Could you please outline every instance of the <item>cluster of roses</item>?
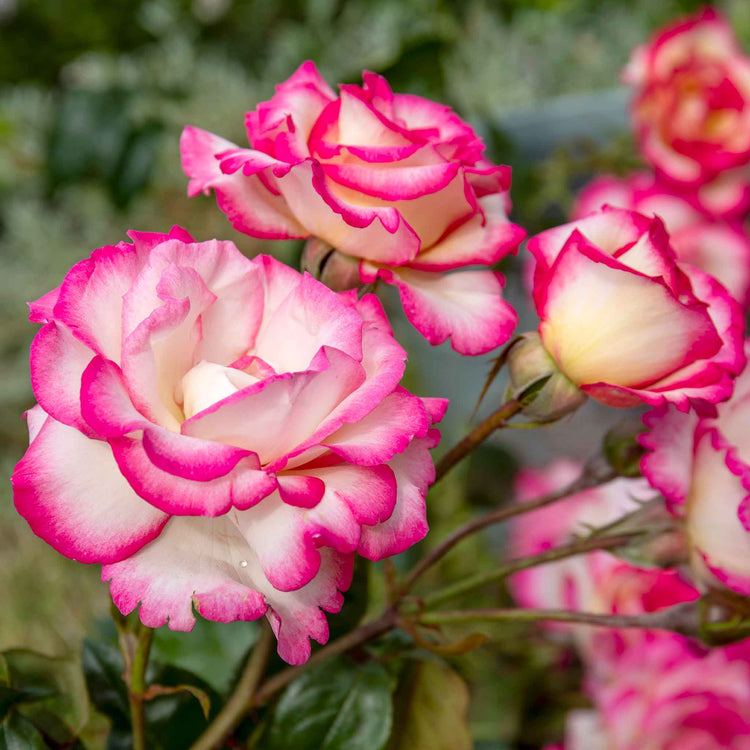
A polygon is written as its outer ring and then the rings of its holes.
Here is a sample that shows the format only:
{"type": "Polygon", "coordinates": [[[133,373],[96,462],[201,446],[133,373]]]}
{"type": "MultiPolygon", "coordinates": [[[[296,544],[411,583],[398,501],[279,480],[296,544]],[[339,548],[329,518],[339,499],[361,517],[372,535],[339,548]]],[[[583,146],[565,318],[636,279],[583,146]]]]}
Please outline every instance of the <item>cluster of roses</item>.
{"type": "MultiPolygon", "coordinates": [[[[714,409],[689,397],[691,405],[669,397],[663,402],[642,398],[655,407],[644,416],[642,479],[620,479],[605,488],[583,492],[567,503],[518,522],[514,542],[518,554],[534,554],[564,541],[586,524],[603,525],[616,520],[658,491],[679,523],[680,538],[666,543],[659,555],[677,563],[686,551],[694,574],[689,582],[678,567],[642,568],[602,551],[517,574],[511,584],[516,598],[523,606],[568,609],[606,614],[643,614],[698,598],[700,587],[722,585],[749,596],[750,592],[750,371],[746,368],[735,380],[730,398],[718,397],[714,409]]],[[[728,23],[711,8],[665,29],[633,54],[624,77],[636,90],[632,114],[642,154],[654,169],[623,179],[599,176],[579,193],[569,228],[591,237],[602,220],[602,210],[621,217],[617,241],[626,257],[643,251],[622,233],[634,216],[658,216],[669,232],[669,241],[681,268],[691,275],[695,266],[719,281],[744,311],[750,302],[750,241],[743,225],[750,208],[750,60],[741,53],[728,23]]],[[[677,634],[660,631],[598,631],[578,629],[573,635],[585,668],[584,687],[595,707],[568,714],[565,742],[566,750],[639,749],[648,737],[648,747],[745,748],[750,736],[750,648],[746,642],[707,651],[677,634]]],[[[580,472],[574,464],[561,460],[542,472],[523,472],[518,481],[519,497],[527,500],[563,485],[580,472]]],[[[636,362],[664,350],[665,341],[641,339],[642,353],[632,355],[636,362]]],[[[655,308],[646,302],[633,321],[635,337],[643,333],[642,323],[655,308]]],[[[554,239],[565,233],[560,227],[535,239],[538,259],[544,255],[544,237],[554,239]]],[[[723,317],[725,330],[741,323],[736,318],[723,317]]],[[[676,326],[668,336],[673,346],[681,336],[676,326]]],[[[658,267],[642,264],[639,268],[651,277],[658,267]]]]}
{"type": "MultiPolygon", "coordinates": [[[[179,227],[166,234],[130,232],[132,242],[103,247],[72,268],[61,285],[31,305],[31,321],[43,324],[30,350],[32,383],[38,404],[27,413],[31,444],[13,475],[16,506],[36,533],[68,557],[102,565],[116,605],[125,613],[137,608],[144,625],[191,629],[196,613],[219,622],[268,616],[285,660],[302,664],[310,654],[310,638],[325,643],[329,631],[324,613],[340,609],[356,553],[374,561],[401,552],[426,535],[425,494],[435,475],[431,456],[447,401],[415,397],[399,386],[406,358],[375,295],[356,292],[382,281],[397,287],[407,317],[432,345],[448,340],[460,354],[485,354],[509,340],[518,317],[502,296],[503,277],[488,267],[517,249],[526,232],[508,220],[510,169],[487,162],[481,140],[450,109],[416,96],[395,94],[380,76],[365,72],[362,86],[342,85],[337,96],[309,62],[245,118],[250,149],[189,126],[182,135],[181,153],[191,195],[212,192],[234,228],[257,237],[307,239],[303,262],[329,285],[263,256],[249,261],[228,241],[197,242],[179,227]]],[[[615,407],[652,404],[646,473],[683,517],[701,570],[746,593],[750,562],[741,420],[732,420],[742,394],[727,402],[745,363],[743,309],[713,275],[678,260],[661,219],[629,209],[606,208],[529,240],[536,262],[533,294],[541,323],[511,362],[511,382],[519,394],[543,371],[545,381],[533,405],[548,419],[576,407],[588,396],[615,407]],[[703,485],[721,480],[721,497],[703,485]]],[[[709,95],[706,106],[723,107],[724,98],[709,95]]],[[[707,133],[730,129],[706,124],[707,133]]]]}
{"type": "MultiPolygon", "coordinates": [[[[652,630],[614,630],[557,624],[549,626],[550,635],[574,643],[585,669],[584,689],[594,706],[589,709],[575,709],[566,716],[564,750],[625,750],[694,748],[744,750],[750,735],[750,640],[709,650],[676,633],[652,630]]],[[[606,551],[598,551],[517,573],[509,581],[514,596],[522,606],[575,610],[602,614],[641,615],[699,598],[699,589],[676,568],[640,567],[606,551]]],[[[619,479],[603,487],[584,491],[560,504],[517,519],[511,544],[518,555],[535,554],[567,541],[573,533],[586,533],[586,525],[601,526],[639,509],[638,501],[653,499],[654,492],[645,479],[619,479]]],[[[558,460],[542,471],[522,471],[515,482],[518,496],[522,502],[555,490],[579,476],[581,468],[573,461],[558,460]]],[[[679,538],[668,545],[659,542],[659,556],[665,560],[679,552],[679,538]]],[[[561,745],[546,750],[563,750],[561,745]]]]}

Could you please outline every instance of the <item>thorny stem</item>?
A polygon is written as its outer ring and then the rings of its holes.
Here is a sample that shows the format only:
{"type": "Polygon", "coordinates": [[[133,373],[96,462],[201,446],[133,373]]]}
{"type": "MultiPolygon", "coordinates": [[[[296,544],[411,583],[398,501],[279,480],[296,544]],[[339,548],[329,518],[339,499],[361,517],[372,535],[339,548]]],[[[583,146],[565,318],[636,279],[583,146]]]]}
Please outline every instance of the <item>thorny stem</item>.
{"type": "Polygon", "coordinates": [[[127,687],[132,729],[132,743],[134,750],[146,750],[146,727],[144,707],[146,688],[145,676],[150,654],[154,631],[138,621],[134,631],[128,627],[125,619],[112,604],[112,616],[118,631],[118,640],[125,667],[123,677],[127,687]]]}
{"type": "Polygon", "coordinates": [[[595,536],[575,541],[566,545],[549,549],[537,554],[512,560],[494,569],[471,576],[422,599],[422,607],[429,608],[491,582],[498,581],[512,574],[522,570],[596,550],[611,549],[625,545],[634,538],[651,533],[651,530],[637,529],[612,536],[595,536]]]}
{"type": "Polygon", "coordinates": [[[419,622],[425,625],[434,625],[474,621],[521,622],[552,621],[585,624],[610,628],[638,628],[667,630],[696,638],[700,631],[700,618],[695,602],[684,602],[671,607],[656,611],[637,615],[626,615],[604,614],[551,609],[508,608],[431,612],[420,615],[419,622]]]}
{"type": "Polygon", "coordinates": [[[504,426],[506,421],[522,410],[523,406],[519,401],[512,399],[505,403],[481,422],[441,458],[436,465],[436,471],[435,484],[439,481],[448,471],[476,448],[496,430],[504,426]]]}
{"type": "Polygon", "coordinates": [[[223,741],[239,723],[261,681],[271,654],[275,639],[273,632],[268,622],[264,620],[258,640],[253,647],[251,653],[238,682],[230,698],[211,724],[192,746],[192,750],[210,750],[221,746],[223,741]]]}
{"type": "Polygon", "coordinates": [[[419,561],[406,576],[403,587],[405,592],[410,590],[421,576],[463,539],[489,526],[503,522],[515,516],[527,513],[546,506],[587,489],[607,483],[617,476],[611,469],[597,469],[590,463],[581,475],[574,481],[559,490],[548,493],[532,501],[514,504],[475,518],[458,528],[419,561]]]}

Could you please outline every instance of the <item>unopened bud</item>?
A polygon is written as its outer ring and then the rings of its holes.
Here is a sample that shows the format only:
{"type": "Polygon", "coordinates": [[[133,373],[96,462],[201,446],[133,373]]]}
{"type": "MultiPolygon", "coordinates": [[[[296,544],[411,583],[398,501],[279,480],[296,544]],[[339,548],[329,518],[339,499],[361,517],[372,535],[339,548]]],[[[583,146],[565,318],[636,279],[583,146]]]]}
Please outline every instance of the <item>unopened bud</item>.
{"type": "Polygon", "coordinates": [[[333,290],[338,292],[356,288],[362,286],[359,273],[359,260],[340,252],[319,238],[312,238],[306,242],[301,259],[301,270],[307,272],[333,290]]]}
{"type": "Polygon", "coordinates": [[[534,332],[519,335],[506,354],[509,376],[508,395],[523,404],[523,414],[534,421],[543,422],[553,422],[576,410],[586,401],[587,397],[572,381],[560,371],[556,363],[544,348],[538,334],[534,332]]]}

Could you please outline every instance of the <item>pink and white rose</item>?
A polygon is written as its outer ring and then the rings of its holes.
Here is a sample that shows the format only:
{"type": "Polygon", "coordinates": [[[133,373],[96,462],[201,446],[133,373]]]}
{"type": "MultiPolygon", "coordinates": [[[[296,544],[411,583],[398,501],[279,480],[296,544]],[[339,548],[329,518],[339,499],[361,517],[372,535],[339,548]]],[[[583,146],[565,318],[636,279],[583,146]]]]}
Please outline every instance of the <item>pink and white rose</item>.
{"type": "Polygon", "coordinates": [[[629,407],[643,402],[653,405],[671,403],[685,413],[693,406],[701,410],[730,396],[734,377],[745,364],[742,342],[744,323],[740,306],[713,277],[694,267],[679,265],[661,219],[622,209],[606,207],[581,219],[550,229],[530,239],[528,245],[536,260],[533,297],[540,318],[539,333],[542,344],[564,375],[586,394],[610,406],[629,407]]]}
{"type": "Polygon", "coordinates": [[[721,173],[750,164],[750,58],[744,55],[728,22],[712,8],[708,7],[697,14],[679,21],[661,30],[646,44],[635,49],[624,73],[624,81],[634,88],[635,96],[632,106],[632,118],[642,153],[661,176],[681,185],[698,186],[710,183],[721,173]]]}
{"type": "Polygon", "coordinates": [[[490,164],[483,156],[484,145],[471,128],[446,106],[410,94],[394,94],[383,77],[365,71],[362,85],[341,85],[338,97],[310,62],[305,63],[277,89],[273,98],[246,115],[249,150],[195,127],[186,127],[181,138],[182,167],[190,179],[188,195],[214,191],[219,205],[237,230],[261,238],[318,238],[357,263],[361,282],[368,283],[378,278],[397,287],[408,319],[432,345],[451,339],[452,347],[463,354],[483,354],[508,340],[518,317],[502,297],[503,276],[490,270],[461,270],[468,266],[489,266],[517,249],[526,232],[508,220],[511,168],[490,164]]]}
{"type": "Polygon", "coordinates": [[[735,750],[746,750],[750,745],[750,655],[747,646],[721,648],[706,652],[676,635],[660,634],[619,656],[617,670],[608,681],[590,680],[587,686],[596,710],[576,710],[567,716],[564,750],[735,750]]]}
{"type": "Polygon", "coordinates": [[[30,305],[32,321],[43,324],[31,348],[31,380],[38,404],[27,413],[31,445],[13,473],[15,505],[36,533],[68,558],[101,565],[116,605],[125,614],[137,608],[144,625],[190,631],[196,616],[224,622],[267,616],[278,638],[280,655],[289,663],[300,664],[310,656],[310,637],[325,643],[329,632],[324,612],[338,612],[351,579],[355,552],[373,561],[402,551],[426,535],[425,494],[435,475],[430,452],[440,435],[430,426],[442,417],[447,401],[414,397],[399,386],[407,355],[394,339],[379,302],[373,295],[340,294],[266,256],[248,260],[230,242],[198,242],[176,227],[168,234],[130,232],[133,242],[100,248],[72,268],[61,285],[30,305]]]}
{"type": "Polygon", "coordinates": [[[639,212],[645,215],[658,216],[664,223],[679,262],[696,266],[715,278],[745,307],[750,303],[750,238],[739,221],[727,222],[710,218],[699,209],[695,201],[661,183],[644,173],[637,173],[624,179],[606,175],[595,178],[579,192],[572,213],[572,219],[577,220],[608,205],[639,212]]]}
{"type": "Polygon", "coordinates": [[[713,585],[719,582],[741,593],[750,595],[750,372],[747,368],[737,380],[733,395],[727,402],[718,405],[716,417],[681,413],[671,406],[658,407],[644,416],[644,422],[650,430],[639,438],[648,452],[641,460],[641,470],[652,486],[662,492],[671,511],[684,522],[685,532],[691,546],[694,567],[703,578],[713,585]]]}

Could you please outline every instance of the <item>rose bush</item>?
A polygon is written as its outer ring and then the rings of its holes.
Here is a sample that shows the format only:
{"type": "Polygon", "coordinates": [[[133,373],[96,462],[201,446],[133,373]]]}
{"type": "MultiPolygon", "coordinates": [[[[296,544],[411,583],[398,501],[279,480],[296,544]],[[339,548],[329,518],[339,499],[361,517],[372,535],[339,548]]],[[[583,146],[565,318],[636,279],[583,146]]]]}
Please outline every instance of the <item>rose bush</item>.
{"type": "Polygon", "coordinates": [[[280,656],[291,663],[303,663],[310,654],[309,637],[325,643],[329,632],[323,611],[338,612],[351,580],[354,552],[374,560],[403,551],[426,534],[424,495],[435,474],[429,450],[440,436],[430,425],[442,417],[447,401],[414,397],[399,386],[406,354],[394,339],[379,302],[371,295],[340,294],[266,256],[248,260],[229,242],[197,242],[176,227],[168,235],[130,232],[133,242],[101,248],[72,268],[61,285],[31,305],[31,320],[43,324],[31,348],[31,377],[37,404],[27,414],[31,446],[12,474],[16,507],[37,534],[64,555],[85,563],[101,563],[115,603],[124,614],[138,607],[143,624],[189,631],[195,622],[194,612],[220,622],[268,617],[278,638],[280,656]]]}
{"type": "Polygon", "coordinates": [[[368,283],[380,278],[398,288],[407,317],[431,344],[440,344],[450,337],[453,348],[464,354],[482,354],[508,340],[518,318],[502,297],[503,276],[487,269],[445,273],[472,265],[488,266],[517,249],[526,232],[508,220],[510,167],[492,165],[482,157],[484,146],[473,130],[447,107],[413,95],[394,94],[382,77],[365,71],[362,86],[342,85],[338,97],[308,61],[278,88],[274,97],[247,114],[246,125],[251,149],[245,149],[201,129],[186,127],[181,138],[182,167],[190,179],[188,195],[214,191],[219,205],[237,230],[261,238],[318,238],[357,263],[360,280],[368,283]]]}
{"type": "Polygon", "coordinates": [[[680,262],[694,265],[718,279],[739,303],[746,307],[750,301],[750,239],[740,221],[727,222],[707,217],[696,202],[656,181],[646,173],[636,173],[625,179],[605,175],[594,179],[579,192],[572,213],[572,219],[577,220],[599,209],[605,204],[658,217],[663,221],[670,237],[670,242],[680,262]]]}
{"type": "Polygon", "coordinates": [[[607,207],[582,219],[550,229],[530,239],[528,245],[536,260],[533,295],[540,322],[541,343],[564,375],[588,395],[610,406],[627,407],[643,402],[653,405],[672,402],[681,411],[688,411],[691,405],[704,411],[706,403],[715,403],[730,396],[734,377],[744,366],[742,339],[744,324],[740,307],[716,280],[693,266],[679,266],[661,220],[626,210],[607,207]]]}
{"type": "Polygon", "coordinates": [[[636,90],[632,108],[632,118],[642,153],[661,176],[678,184],[696,187],[713,181],[720,173],[750,164],[750,59],[742,53],[730,25],[711,7],[662,29],[651,41],[635,50],[624,74],[624,80],[636,90]]]}
{"type": "Polygon", "coordinates": [[[641,471],[650,483],[663,494],[671,511],[684,521],[684,528],[691,545],[694,568],[713,585],[718,581],[741,593],[750,594],[750,431],[748,427],[750,414],[750,373],[747,368],[737,380],[732,398],[718,406],[716,417],[702,417],[682,414],[667,406],[656,408],[644,416],[644,422],[650,430],[639,438],[648,452],[641,460],[641,471]]]}

